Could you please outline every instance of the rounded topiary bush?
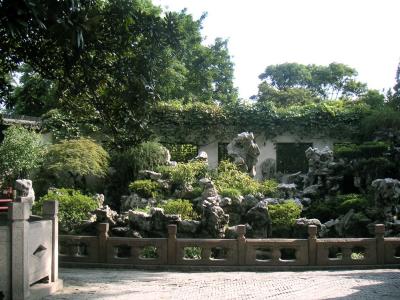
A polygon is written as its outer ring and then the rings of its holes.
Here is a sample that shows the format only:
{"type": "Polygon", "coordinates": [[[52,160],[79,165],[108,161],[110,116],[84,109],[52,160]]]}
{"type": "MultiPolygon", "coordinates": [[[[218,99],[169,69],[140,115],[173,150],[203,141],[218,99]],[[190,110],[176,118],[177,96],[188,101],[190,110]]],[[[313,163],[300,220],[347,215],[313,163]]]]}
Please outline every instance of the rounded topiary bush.
{"type": "Polygon", "coordinates": [[[42,197],[34,203],[33,210],[34,213],[41,214],[43,203],[50,200],[55,200],[59,202],[59,213],[58,215],[59,219],[60,231],[68,232],[74,229],[78,225],[84,221],[88,219],[89,213],[93,211],[98,208],[98,204],[96,200],[91,197],[81,194],[78,190],[60,188],[62,189],[53,189],[49,190],[47,194],[42,197]]]}

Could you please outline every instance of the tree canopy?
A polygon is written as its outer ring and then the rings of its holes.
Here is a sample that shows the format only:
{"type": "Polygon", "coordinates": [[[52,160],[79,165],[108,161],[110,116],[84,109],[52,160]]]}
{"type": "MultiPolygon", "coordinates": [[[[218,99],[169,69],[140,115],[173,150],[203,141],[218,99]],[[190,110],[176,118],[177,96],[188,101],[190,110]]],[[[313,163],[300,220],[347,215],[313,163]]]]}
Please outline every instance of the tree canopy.
{"type": "Polygon", "coordinates": [[[260,101],[269,101],[274,102],[278,105],[289,105],[295,103],[302,104],[310,102],[317,102],[320,100],[333,99],[337,99],[349,97],[356,97],[361,95],[367,91],[366,84],[356,81],[357,71],[349,66],[339,63],[332,63],[327,66],[315,65],[306,65],[295,63],[285,63],[277,65],[269,65],[259,77],[262,81],[259,87],[258,94],[254,98],[260,101]]]}
{"type": "MultiPolygon", "coordinates": [[[[69,1],[33,0],[28,2],[3,0],[0,5],[1,19],[0,33],[3,38],[1,42],[0,55],[1,90],[7,95],[9,85],[6,81],[6,75],[15,70],[22,62],[30,65],[34,73],[40,75],[43,80],[50,80],[57,89],[56,94],[60,107],[67,114],[71,113],[78,118],[90,115],[94,119],[101,120],[104,133],[109,134],[119,144],[130,144],[146,137],[150,108],[160,99],[168,100],[178,98],[187,101],[218,102],[223,103],[237,101],[237,92],[233,85],[233,66],[227,48],[227,42],[218,38],[211,46],[203,46],[200,32],[202,19],[195,20],[185,12],[164,12],[147,0],[85,0],[69,1]]],[[[31,81],[23,81],[22,87],[14,100],[22,98],[21,92],[30,90],[27,86],[31,81]]],[[[18,110],[18,101],[9,101],[10,105],[18,110]]]]}

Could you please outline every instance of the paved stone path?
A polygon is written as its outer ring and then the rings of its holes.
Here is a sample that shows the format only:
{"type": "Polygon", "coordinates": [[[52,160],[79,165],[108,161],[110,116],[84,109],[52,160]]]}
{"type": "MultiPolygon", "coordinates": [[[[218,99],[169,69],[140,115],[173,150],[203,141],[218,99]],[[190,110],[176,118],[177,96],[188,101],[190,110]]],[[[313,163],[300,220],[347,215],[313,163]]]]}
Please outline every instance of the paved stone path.
{"type": "Polygon", "coordinates": [[[103,269],[60,269],[60,276],[64,281],[64,291],[46,299],[158,299],[210,299],[214,300],[227,299],[357,299],[400,299],[400,269],[337,271],[251,272],[175,272],[103,269]]]}

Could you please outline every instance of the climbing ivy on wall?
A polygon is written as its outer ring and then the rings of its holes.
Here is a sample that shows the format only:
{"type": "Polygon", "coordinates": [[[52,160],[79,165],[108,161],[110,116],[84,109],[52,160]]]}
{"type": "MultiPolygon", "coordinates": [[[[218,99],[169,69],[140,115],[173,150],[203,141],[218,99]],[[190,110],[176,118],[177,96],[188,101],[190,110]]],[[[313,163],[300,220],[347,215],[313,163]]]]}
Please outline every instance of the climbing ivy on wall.
{"type": "Polygon", "coordinates": [[[228,141],[238,133],[245,131],[265,134],[268,139],[284,133],[293,133],[301,137],[311,136],[316,137],[351,138],[360,132],[360,124],[362,119],[371,113],[370,107],[363,103],[338,100],[315,103],[299,106],[291,106],[287,108],[277,108],[272,104],[236,104],[222,107],[215,104],[193,103],[184,104],[178,101],[160,103],[154,108],[152,120],[150,124],[155,134],[161,137],[162,141],[174,143],[179,142],[198,144],[207,143],[211,139],[228,141]]]}

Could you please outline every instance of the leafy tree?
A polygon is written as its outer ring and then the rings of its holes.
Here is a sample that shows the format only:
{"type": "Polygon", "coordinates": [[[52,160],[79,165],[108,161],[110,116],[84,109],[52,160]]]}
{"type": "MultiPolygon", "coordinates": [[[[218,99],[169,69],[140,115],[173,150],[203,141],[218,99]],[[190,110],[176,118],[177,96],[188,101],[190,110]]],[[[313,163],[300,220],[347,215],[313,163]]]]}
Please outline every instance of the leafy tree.
{"type": "Polygon", "coordinates": [[[5,74],[16,69],[19,63],[25,62],[44,78],[57,83],[59,99],[63,113],[82,119],[87,115],[102,121],[103,133],[110,135],[118,145],[129,145],[148,137],[147,125],[153,104],[160,99],[182,98],[189,100],[211,101],[215,99],[223,103],[237,99],[236,91],[232,86],[233,67],[227,51],[226,41],[218,40],[209,47],[201,45],[201,19],[196,21],[184,12],[178,13],[167,12],[163,14],[160,8],[153,6],[149,0],[85,0],[69,1],[33,0],[29,2],[4,0],[1,4],[1,20],[0,33],[3,38],[0,50],[0,70],[5,74]]]}
{"type": "Polygon", "coordinates": [[[361,101],[369,105],[371,108],[378,109],[383,107],[385,103],[385,97],[379,91],[375,90],[368,90],[368,92],[364,95],[360,97],[360,101],[361,101]]]}
{"type": "Polygon", "coordinates": [[[390,92],[388,96],[388,98],[390,106],[397,110],[400,110],[400,63],[399,63],[397,68],[396,75],[396,82],[394,87],[393,88],[393,94],[389,89],[390,92]]]}
{"type": "Polygon", "coordinates": [[[81,188],[86,189],[86,184],[84,176],[90,175],[100,177],[104,177],[108,171],[109,155],[102,147],[91,140],[84,138],[73,140],[65,140],[53,145],[49,146],[42,167],[42,172],[49,174],[54,174],[59,177],[68,174],[73,181],[74,188],[83,187],[81,188]]]}
{"type": "Polygon", "coordinates": [[[29,172],[38,167],[42,161],[43,148],[40,135],[31,130],[25,128],[21,126],[13,125],[4,130],[4,139],[0,146],[0,175],[1,173],[0,182],[3,184],[9,184],[17,178],[25,177],[29,175],[29,172]]]}
{"type": "Polygon", "coordinates": [[[318,99],[335,99],[359,96],[366,92],[366,85],[355,80],[357,74],[356,70],[340,63],[332,63],[328,66],[310,65],[304,65],[296,63],[286,63],[282,64],[268,66],[265,71],[258,77],[263,80],[259,87],[258,95],[253,97],[253,99],[273,102],[280,106],[286,106],[294,103],[301,104],[312,102],[318,102],[318,99]]]}
{"type": "Polygon", "coordinates": [[[56,84],[52,81],[44,79],[38,73],[34,72],[29,65],[23,64],[17,71],[21,72],[20,83],[12,92],[10,97],[6,101],[6,107],[11,110],[13,110],[16,114],[34,116],[39,117],[50,109],[57,106],[56,99],[56,84]]]}

